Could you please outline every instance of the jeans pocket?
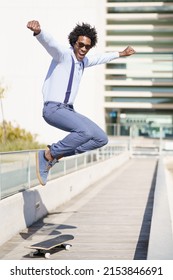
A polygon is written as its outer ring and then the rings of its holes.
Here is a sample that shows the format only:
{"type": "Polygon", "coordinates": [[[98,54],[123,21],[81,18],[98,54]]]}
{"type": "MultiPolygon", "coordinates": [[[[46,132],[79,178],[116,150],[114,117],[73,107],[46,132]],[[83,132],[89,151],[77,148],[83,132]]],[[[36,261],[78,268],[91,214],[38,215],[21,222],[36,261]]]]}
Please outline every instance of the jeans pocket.
{"type": "Polygon", "coordinates": [[[47,117],[53,114],[59,109],[63,106],[62,105],[61,103],[56,103],[58,104],[51,102],[53,103],[48,103],[44,105],[43,110],[43,117],[47,117]]]}

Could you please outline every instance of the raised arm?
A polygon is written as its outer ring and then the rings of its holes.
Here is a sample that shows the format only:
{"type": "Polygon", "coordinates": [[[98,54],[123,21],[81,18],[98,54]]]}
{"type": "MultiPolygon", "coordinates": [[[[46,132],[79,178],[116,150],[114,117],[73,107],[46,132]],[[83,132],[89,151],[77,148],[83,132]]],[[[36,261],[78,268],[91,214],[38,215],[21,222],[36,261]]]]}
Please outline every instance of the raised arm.
{"type": "Polygon", "coordinates": [[[34,32],[33,34],[42,45],[52,57],[54,59],[58,62],[60,62],[64,55],[64,53],[68,50],[65,48],[56,42],[58,41],[53,39],[53,37],[48,33],[42,30],[39,22],[35,20],[34,20],[27,22],[27,28],[34,32]]]}
{"type": "Polygon", "coordinates": [[[108,52],[106,52],[106,53],[88,56],[84,58],[85,67],[88,67],[100,64],[108,63],[109,62],[120,57],[124,57],[129,56],[136,53],[134,49],[130,46],[129,46],[122,51],[108,52]]]}

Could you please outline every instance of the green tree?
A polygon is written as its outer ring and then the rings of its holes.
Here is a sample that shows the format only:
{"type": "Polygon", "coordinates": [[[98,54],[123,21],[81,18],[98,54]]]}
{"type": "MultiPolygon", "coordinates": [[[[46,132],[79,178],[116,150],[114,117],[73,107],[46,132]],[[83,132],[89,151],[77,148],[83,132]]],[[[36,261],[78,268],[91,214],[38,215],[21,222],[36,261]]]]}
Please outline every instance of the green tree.
{"type": "Polygon", "coordinates": [[[37,136],[37,134],[34,134],[34,135],[22,128],[21,129],[19,125],[15,126],[13,126],[11,122],[8,122],[4,121],[4,123],[6,130],[6,142],[3,141],[4,136],[3,125],[0,125],[0,152],[7,151],[27,150],[32,149],[36,149],[40,148],[45,147],[45,144],[41,144],[36,140],[37,136]]]}
{"type": "Polygon", "coordinates": [[[3,101],[2,101],[5,96],[5,94],[6,90],[8,89],[0,84],[0,104],[2,119],[2,125],[3,129],[2,142],[5,143],[6,141],[6,129],[5,120],[3,106],[3,101]]]}
{"type": "Polygon", "coordinates": [[[5,98],[5,94],[7,91],[7,86],[5,86],[3,81],[1,78],[0,83],[0,108],[2,119],[2,123],[0,123],[0,152],[7,151],[27,150],[32,149],[36,149],[41,148],[45,146],[44,144],[41,144],[36,141],[37,135],[35,134],[33,135],[29,132],[22,128],[21,128],[17,125],[18,126],[13,126],[11,122],[6,122],[5,120],[3,104],[3,98],[5,98]]]}

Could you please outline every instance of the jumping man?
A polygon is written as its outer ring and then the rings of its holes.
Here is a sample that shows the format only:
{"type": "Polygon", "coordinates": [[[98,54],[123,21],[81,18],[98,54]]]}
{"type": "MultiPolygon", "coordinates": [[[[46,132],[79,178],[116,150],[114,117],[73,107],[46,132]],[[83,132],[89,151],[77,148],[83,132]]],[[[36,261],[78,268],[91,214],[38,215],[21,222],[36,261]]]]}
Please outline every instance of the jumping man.
{"type": "Polygon", "coordinates": [[[42,185],[46,185],[49,170],[60,158],[77,154],[99,148],[107,144],[108,140],[107,136],[101,128],[91,120],[75,111],[73,106],[78,90],[84,68],[107,63],[117,58],[122,57],[129,56],[135,53],[134,49],[129,46],[121,52],[109,52],[98,55],[88,55],[89,50],[95,46],[97,42],[97,33],[95,27],[92,27],[88,24],[83,23],[76,25],[68,37],[70,47],[64,47],[54,40],[51,35],[41,29],[39,21],[34,20],[28,22],[27,27],[34,32],[34,35],[46,50],[52,58],[51,63],[46,76],[43,87],[43,98],[44,104],[43,113],[43,117],[46,122],[52,126],[70,133],[65,138],[55,143],[48,145],[48,149],[38,151],[36,159],[37,176],[42,185]]]}

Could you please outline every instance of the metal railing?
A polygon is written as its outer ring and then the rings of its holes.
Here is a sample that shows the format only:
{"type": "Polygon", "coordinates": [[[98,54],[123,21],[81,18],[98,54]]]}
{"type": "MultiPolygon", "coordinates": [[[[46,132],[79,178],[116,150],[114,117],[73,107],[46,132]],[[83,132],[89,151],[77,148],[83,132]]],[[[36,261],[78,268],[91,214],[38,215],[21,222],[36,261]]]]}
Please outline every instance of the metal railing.
{"type": "Polygon", "coordinates": [[[160,154],[158,155],[165,154],[173,154],[173,126],[169,125],[149,125],[131,124],[133,125],[125,124],[107,124],[107,133],[111,139],[112,136],[112,139],[116,139],[116,143],[120,138],[121,143],[124,141],[129,143],[128,146],[130,153],[134,155],[135,154],[139,153],[140,154],[144,153],[147,154],[160,154]]]}
{"type": "MultiPolygon", "coordinates": [[[[7,197],[14,194],[25,190],[35,186],[39,184],[36,174],[35,161],[35,154],[36,150],[29,150],[27,151],[5,152],[0,152],[0,199],[7,197]]],[[[100,149],[66,158],[61,159],[50,171],[48,179],[49,180],[57,178],[86,167],[90,165],[106,159],[118,154],[126,150],[128,146],[124,145],[119,145],[111,144],[113,145],[108,145],[100,149]]]]}
{"type": "MultiPolygon", "coordinates": [[[[130,154],[134,156],[139,155],[156,155],[158,156],[166,154],[173,154],[173,137],[164,134],[165,128],[161,125],[158,131],[157,137],[151,137],[147,135],[139,135],[140,126],[133,125],[128,127],[118,126],[112,123],[112,131],[124,131],[125,127],[129,131],[128,135],[123,135],[111,134],[109,144],[100,149],[66,158],[61,159],[50,171],[48,180],[54,179],[59,177],[86,167],[89,165],[108,158],[128,150],[130,154]]],[[[26,151],[6,152],[0,152],[0,199],[4,198],[32,187],[38,185],[38,182],[36,174],[35,161],[35,154],[36,150],[30,150],[26,151]]],[[[111,126],[109,123],[109,130],[111,126]]]]}

